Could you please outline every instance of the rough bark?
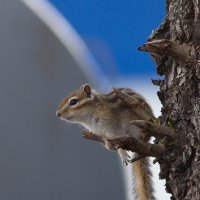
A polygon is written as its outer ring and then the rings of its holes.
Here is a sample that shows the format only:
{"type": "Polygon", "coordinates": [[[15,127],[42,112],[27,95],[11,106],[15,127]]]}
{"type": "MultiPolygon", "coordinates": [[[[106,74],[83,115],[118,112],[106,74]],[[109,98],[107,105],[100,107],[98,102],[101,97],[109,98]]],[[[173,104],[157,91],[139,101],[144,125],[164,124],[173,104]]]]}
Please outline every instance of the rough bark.
{"type": "Polygon", "coordinates": [[[178,56],[174,56],[175,54],[167,52],[163,47],[157,46],[149,49],[149,43],[147,43],[147,49],[141,49],[150,52],[157,66],[157,73],[164,78],[162,81],[154,81],[153,83],[160,86],[160,91],[158,92],[158,96],[163,106],[162,109],[162,115],[160,118],[162,125],[167,126],[169,123],[173,125],[175,131],[178,133],[175,140],[171,151],[167,151],[165,155],[162,158],[158,159],[161,167],[160,178],[166,179],[166,191],[172,194],[171,199],[186,200],[200,200],[200,59],[199,51],[200,37],[200,0],[166,0],[166,16],[163,22],[158,29],[154,31],[147,41],[150,42],[154,42],[157,40],[164,40],[169,41],[176,45],[175,51],[179,51],[181,46],[186,48],[181,55],[186,54],[184,59],[178,54],[178,56]],[[160,53],[154,52],[161,49],[160,53]]]}

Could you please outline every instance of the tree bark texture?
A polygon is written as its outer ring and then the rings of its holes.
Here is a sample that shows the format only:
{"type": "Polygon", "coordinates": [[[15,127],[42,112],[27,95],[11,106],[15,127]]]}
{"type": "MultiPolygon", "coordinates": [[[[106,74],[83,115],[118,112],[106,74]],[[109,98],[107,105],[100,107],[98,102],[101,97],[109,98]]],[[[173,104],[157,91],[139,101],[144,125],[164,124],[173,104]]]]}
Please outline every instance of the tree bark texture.
{"type": "Polygon", "coordinates": [[[166,179],[166,190],[173,195],[170,199],[183,200],[200,200],[200,53],[199,55],[200,47],[200,0],[166,0],[166,16],[163,22],[158,29],[154,31],[147,41],[150,42],[163,39],[177,44],[176,51],[180,50],[179,46],[187,47],[190,50],[183,51],[189,54],[184,59],[176,57],[162,50],[160,54],[149,50],[156,64],[158,74],[164,77],[164,79],[160,81],[154,81],[153,83],[160,86],[160,91],[158,92],[158,96],[163,106],[161,112],[160,120],[162,125],[167,126],[171,124],[177,134],[174,144],[167,146],[170,150],[163,156],[158,161],[161,167],[160,178],[166,179]]]}

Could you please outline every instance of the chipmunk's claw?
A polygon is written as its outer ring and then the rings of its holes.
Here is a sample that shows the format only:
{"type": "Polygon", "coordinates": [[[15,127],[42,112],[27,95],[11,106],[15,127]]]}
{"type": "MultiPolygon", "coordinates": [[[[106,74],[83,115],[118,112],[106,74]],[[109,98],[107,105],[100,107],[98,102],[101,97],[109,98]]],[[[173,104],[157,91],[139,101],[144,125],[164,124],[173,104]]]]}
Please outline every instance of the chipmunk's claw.
{"type": "Polygon", "coordinates": [[[125,150],[121,148],[119,148],[118,151],[118,153],[122,161],[122,163],[126,165],[127,166],[130,161],[130,157],[126,150],[125,150]]]}
{"type": "Polygon", "coordinates": [[[153,164],[156,164],[158,162],[158,158],[154,158],[156,159],[153,159],[153,164]]]}

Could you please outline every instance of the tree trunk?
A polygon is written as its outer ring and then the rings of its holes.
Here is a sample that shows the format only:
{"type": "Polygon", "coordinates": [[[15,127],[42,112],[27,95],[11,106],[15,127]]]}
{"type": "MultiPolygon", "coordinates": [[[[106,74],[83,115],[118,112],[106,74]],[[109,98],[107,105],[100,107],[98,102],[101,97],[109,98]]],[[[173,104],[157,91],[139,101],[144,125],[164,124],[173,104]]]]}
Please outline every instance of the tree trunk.
{"type": "Polygon", "coordinates": [[[200,62],[198,62],[200,58],[199,52],[200,36],[200,18],[199,14],[200,10],[200,0],[166,0],[166,16],[163,22],[157,30],[155,30],[149,38],[149,43],[157,41],[159,42],[153,46],[148,46],[142,49],[150,52],[157,66],[157,73],[162,76],[164,76],[164,80],[158,81],[153,81],[153,83],[160,86],[160,91],[158,92],[158,96],[162,103],[162,116],[160,117],[161,123],[165,126],[173,126],[177,135],[176,139],[169,149],[159,160],[161,167],[160,178],[166,179],[166,191],[172,194],[171,199],[186,200],[200,200],[200,62]]]}

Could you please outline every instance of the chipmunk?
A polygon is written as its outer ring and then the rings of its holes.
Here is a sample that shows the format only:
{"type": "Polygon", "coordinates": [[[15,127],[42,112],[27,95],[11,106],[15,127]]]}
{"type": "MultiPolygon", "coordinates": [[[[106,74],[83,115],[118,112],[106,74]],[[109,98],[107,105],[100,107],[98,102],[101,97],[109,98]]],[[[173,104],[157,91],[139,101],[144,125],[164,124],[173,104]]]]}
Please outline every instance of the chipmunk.
{"type": "MultiPolygon", "coordinates": [[[[129,123],[133,120],[149,120],[154,118],[151,108],[142,96],[134,92],[133,90],[125,88],[118,88],[118,90],[132,98],[136,99],[139,103],[139,105],[136,112],[131,107],[123,103],[123,99],[118,97],[111,92],[107,94],[100,94],[95,91],[89,84],[86,84],[81,86],[78,90],[70,94],[61,101],[56,112],[57,116],[66,121],[74,123],[79,123],[89,131],[101,137],[103,140],[107,149],[112,150],[116,149],[118,153],[124,163],[127,164],[129,161],[129,157],[125,149],[119,148],[117,149],[107,140],[110,138],[115,138],[123,136],[131,136],[135,138],[144,142],[147,142],[149,138],[145,139],[139,128],[129,123]]],[[[154,200],[152,183],[151,180],[151,172],[149,168],[149,162],[147,158],[131,163],[131,170],[134,176],[134,191],[136,195],[138,200],[154,200]]]]}

